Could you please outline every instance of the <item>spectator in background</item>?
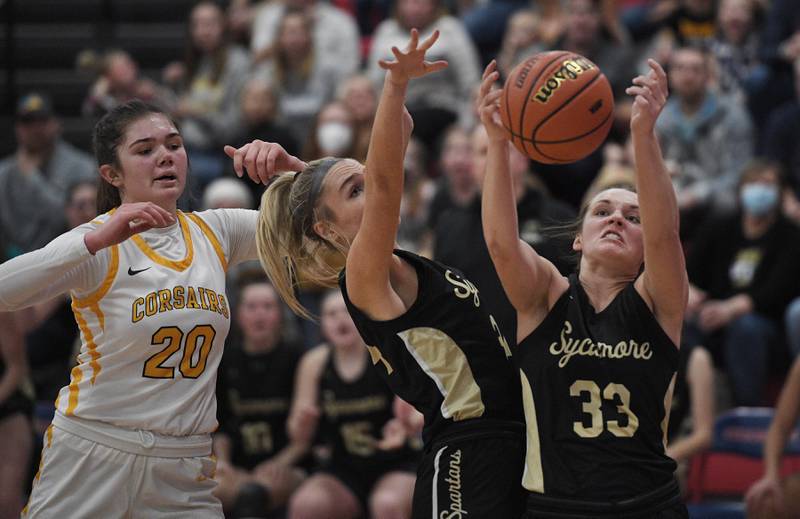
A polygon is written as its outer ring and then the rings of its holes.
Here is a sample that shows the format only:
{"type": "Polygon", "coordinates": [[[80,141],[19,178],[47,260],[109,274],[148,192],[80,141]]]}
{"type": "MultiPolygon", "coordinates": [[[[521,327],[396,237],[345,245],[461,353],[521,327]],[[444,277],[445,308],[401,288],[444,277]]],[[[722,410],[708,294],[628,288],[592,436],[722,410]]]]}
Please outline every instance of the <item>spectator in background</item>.
{"type": "Polygon", "coordinates": [[[314,39],[316,35],[313,29],[313,20],[307,11],[299,9],[285,9],[279,22],[275,40],[267,57],[258,67],[259,75],[267,78],[278,88],[279,111],[283,119],[292,132],[297,142],[302,143],[308,139],[314,118],[327,101],[331,99],[340,74],[340,64],[321,53],[314,39]]]}
{"type": "Polygon", "coordinates": [[[688,339],[686,344],[699,343],[707,345],[716,356],[724,361],[737,405],[762,405],[770,358],[787,357],[783,344],[781,323],[788,303],[800,293],[800,278],[796,273],[800,258],[800,230],[783,216],[780,209],[781,176],[779,165],[754,161],[746,167],[738,188],[739,211],[711,219],[698,233],[687,259],[690,287],[687,311],[688,339]]]}
{"type": "Polygon", "coordinates": [[[781,462],[782,454],[795,429],[800,412],[800,357],[794,361],[778,400],[774,416],[769,428],[763,450],[764,475],[750,487],[745,498],[749,518],[791,518],[800,517],[800,473],[795,473],[782,480],[781,473],[781,462]]]}
{"type": "Polygon", "coordinates": [[[468,207],[477,194],[479,189],[473,170],[473,158],[470,132],[457,124],[449,128],[443,136],[439,161],[439,176],[436,182],[434,195],[429,209],[427,225],[428,229],[435,229],[439,218],[444,212],[451,209],[468,207]]]}
{"type": "Polygon", "coordinates": [[[361,63],[358,28],[352,16],[324,1],[312,0],[276,0],[269,2],[264,2],[257,9],[253,23],[251,48],[258,60],[271,59],[275,51],[274,44],[279,38],[281,22],[289,10],[300,11],[307,17],[309,30],[313,32],[309,39],[313,44],[313,52],[320,62],[333,65],[335,74],[333,85],[357,71],[361,63]]]}
{"type": "Polygon", "coordinates": [[[512,69],[519,63],[528,57],[543,50],[546,46],[541,42],[540,28],[541,18],[534,9],[523,9],[516,12],[510,17],[497,58],[498,69],[502,78],[507,78],[512,69]]]}
{"type": "Polygon", "coordinates": [[[364,162],[367,154],[361,155],[356,153],[357,124],[353,114],[342,101],[330,101],[318,113],[312,125],[302,157],[305,162],[328,156],[339,157],[352,157],[360,162],[364,162]]]}
{"type": "Polygon", "coordinates": [[[236,311],[236,321],[240,332],[237,339],[226,344],[226,352],[220,367],[217,384],[219,429],[214,436],[214,452],[217,457],[216,478],[219,484],[215,492],[227,514],[237,517],[266,517],[269,512],[283,506],[305,476],[304,471],[297,467],[306,452],[288,441],[286,426],[293,394],[295,372],[301,353],[299,346],[286,341],[283,335],[283,310],[278,297],[264,275],[254,273],[240,278],[239,296],[236,311]]]}
{"type": "Polygon", "coordinates": [[[32,393],[26,379],[27,373],[24,345],[15,314],[0,312],[0,390],[0,457],[2,464],[0,471],[0,519],[15,519],[19,517],[23,506],[33,442],[33,432],[31,428],[32,393]]]}
{"type": "MultiPolygon", "coordinates": [[[[322,463],[320,469],[304,483],[291,499],[288,517],[292,519],[354,519],[362,517],[407,519],[411,517],[411,506],[419,453],[410,447],[399,410],[407,408],[392,392],[373,366],[370,361],[371,347],[365,344],[348,312],[340,291],[327,292],[322,304],[321,324],[326,343],[306,353],[301,360],[297,373],[294,399],[288,429],[293,443],[309,446],[314,438],[330,447],[330,458],[322,463]]],[[[412,409],[410,414],[421,430],[423,416],[412,409]]]]}
{"type": "Polygon", "coordinates": [[[400,222],[397,234],[397,240],[400,248],[418,253],[422,250],[424,243],[424,232],[428,221],[429,209],[435,190],[435,186],[428,174],[428,159],[427,150],[420,140],[412,135],[407,146],[404,161],[404,174],[403,193],[400,204],[400,222]]]}
{"type": "Polygon", "coordinates": [[[225,14],[215,2],[204,0],[195,5],[189,16],[189,38],[185,62],[169,64],[164,72],[165,82],[174,88],[179,97],[174,114],[180,121],[182,134],[192,168],[191,179],[198,184],[191,191],[196,197],[205,185],[222,174],[228,162],[221,150],[229,141],[240,122],[239,100],[241,89],[249,74],[250,60],[246,51],[230,43],[227,36],[225,14]]]}
{"type": "MultiPolygon", "coordinates": [[[[765,129],[765,155],[771,159],[778,161],[783,167],[787,177],[787,183],[791,189],[787,191],[792,207],[800,206],[800,155],[800,102],[800,58],[794,63],[795,86],[795,99],[782,105],[771,114],[765,129]]],[[[800,210],[796,209],[792,212],[796,214],[800,224],[800,210]]]]}
{"type": "Polygon", "coordinates": [[[716,36],[710,43],[711,53],[715,58],[718,65],[716,78],[718,90],[721,94],[734,95],[740,103],[745,103],[750,92],[754,91],[767,77],[767,69],[761,62],[758,54],[759,48],[759,32],[756,0],[721,0],[718,10],[716,36]]]}
{"type": "Polygon", "coordinates": [[[14,154],[0,161],[0,229],[6,248],[2,255],[9,258],[42,247],[64,230],[64,211],[67,189],[73,183],[82,179],[95,179],[97,167],[91,157],[61,139],[61,124],[53,111],[50,99],[41,93],[29,93],[21,96],[16,109],[15,130],[17,141],[17,148],[14,154]]]}
{"type": "Polygon", "coordinates": [[[742,168],[752,158],[754,134],[750,118],[744,107],[713,92],[710,87],[711,77],[709,56],[698,48],[684,47],[674,51],[669,68],[669,77],[672,93],[656,127],[663,149],[664,159],[677,163],[678,173],[673,179],[678,199],[684,230],[689,230],[705,218],[707,211],[731,210],[736,204],[736,189],[742,168]]]}
{"type": "Polygon", "coordinates": [[[356,133],[355,137],[356,145],[354,157],[366,157],[367,150],[377,107],[377,95],[374,85],[367,75],[357,74],[345,80],[340,85],[336,97],[349,108],[356,121],[356,133]]]}
{"type": "MultiPolygon", "coordinates": [[[[239,146],[257,139],[280,144],[289,153],[295,155],[299,154],[300,149],[296,139],[288,126],[278,120],[278,102],[276,90],[271,82],[261,77],[251,77],[243,86],[240,99],[241,123],[235,135],[231,140],[232,145],[239,146]]],[[[263,185],[236,177],[251,194],[253,200],[260,200],[260,196],[264,189],[263,185]]]]}
{"type": "Polygon", "coordinates": [[[129,54],[123,50],[113,49],[99,55],[93,51],[83,51],[78,58],[78,68],[92,73],[96,78],[82,106],[82,113],[84,117],[98,119],[115,107],[133,99],[139,99],[158,106],[165,110],[173,110],[175,103],[174,95],[167,89],[148,79],[140,77],[138,66],[129,54]]]}
{"type": "Polygon", "coordinates": [[[639,16],[631,17],[626,17],[626,26],[635,40],[644,40],[661,31],[661,36],[665,37],[679,46],[708,43],[715,35],[716,0],[655,0],[643,8],[639,16]]]}
{"type": "Polygon", "coordinates": [[[207,186],[203,194],[203,209],[233,208],[254,209],[252,194],[238,178],[228,178],[226,177],[215,180],[207,186]]]}
{"type": "Polygon", "coordinates": [[[394,17],[381,23],[375,33],[370,56],[366,70],[376,85],[381,85],[385,74],[378,64],[379,60],[392,58],[390,50],[394,45],[401,49],[406,44],[410,29],[418,28],[421,41],[438,29],[441,35],[436,46],[429,51],[428,61],[445,60],[449,63],[448,69],[421,78],[409,84],[406,105],[415,122],[414,135],[422,141],[428,151],[432,151],[443,131],[456,120],[459,113],[468,108],[473,88],[480,80],[479,60],[475,47],[461,22],[457,19],[445,13],[441,0],[397,0],[394,17]]]}
{"type": "MultiPolygon", "coordinates": [[[[446,211],[439,218],[434,232],[433,255],[435,260],[460,269],[466,278],[475,284],[479,290],[481,298],[492,311],[503,337],[517,337],[517,327],[516,312],[505,294],[485,243],[481,221],[481,200],[478,195],[466,208],[446,211]]],[[[567,205],[549,196],[538,177],[530,169],[530,161],[515,148],[510,146],[510,171],[516,198],[520,238],[537,248],[537,252],[552,262],[562,273],[569,273],[573,268],[568,258],[571,241],[548,237],[544,228],[565,224],[574,219],[576,213],[567,205]]],[[[482,188],[488,149],[488,137],[482,124],[474,129],[471,136],[472,160],[472,170],[477,187],[482,188]]]]}
{"type": "MultiPolygon", "coordinates": [[[[763,83],[763,88],[756,92],[751,98],[750,108],[757,126],[762,128],[771,112],[780,105],[791,100],[794,95],[793,74],[792,66],[800,57],[800,11],[796,0],[772,0],[768,10],[761,41],[761,59],[769,67],[769,79],[763,83]]],[[[766,143],[766,139],[761,139],[760,143],[766,143]]]]}

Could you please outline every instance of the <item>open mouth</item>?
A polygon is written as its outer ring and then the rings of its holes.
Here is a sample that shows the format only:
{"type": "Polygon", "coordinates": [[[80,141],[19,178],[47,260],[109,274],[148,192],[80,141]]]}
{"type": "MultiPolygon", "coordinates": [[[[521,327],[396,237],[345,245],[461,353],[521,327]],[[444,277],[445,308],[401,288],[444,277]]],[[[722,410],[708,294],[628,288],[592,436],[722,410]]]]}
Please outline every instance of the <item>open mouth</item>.
{"type": "Polygon", "coordinates": [[[154,181],[158,182],[159,181],[167,182],[172,181],[176,181],[177,177],[173,174],[171,174],[167,173],[167,174],[162,175],[155,178],[154,181]]]}
{"type": "Polygon", "coordinates": [[[623,241],[621,235],[615,231],[611,230],[607,231],[601,235],[601,239],[604,238],[611,238],[621,242],[623,241]]]}

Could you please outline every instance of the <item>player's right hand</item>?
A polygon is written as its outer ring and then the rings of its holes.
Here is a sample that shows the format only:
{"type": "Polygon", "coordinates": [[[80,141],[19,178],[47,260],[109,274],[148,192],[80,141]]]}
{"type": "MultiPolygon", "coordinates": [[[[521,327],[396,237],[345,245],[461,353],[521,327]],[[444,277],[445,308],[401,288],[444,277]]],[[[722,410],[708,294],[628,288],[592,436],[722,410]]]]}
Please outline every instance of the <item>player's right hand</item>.
{"type": "Polygon", "coordinates": [[[84,236],[84,241],[89,251],[94,254],[103,249],[123,242],[132,236],[150,229],[166,227],[175,223],[175,215],[151,202],[140,202],[136,203],[125,203],[120,205],[106,222],[84,236]]]}
{"type": "Polygon", "coordinates": [[[238,148],[228,145],[224,146],[224,152],[232,159],[235,172],[240,178],[246,173],[254,182],[266,185],[271,178],[277,174],[287,171],[301,171],[307,167],[306,163],[286,151],[280,144],[262,141],[257,139],[238,148]]]}
{"type": "Polygon", "coordinates": [[[499,77],[496,60],[492,60],[487,66],[483,72],[482,81],[477,100],[478,113],[485,128],[490,141],[499,141],[506,140],[508,137],[508,131],[503,127],[499,111],[500,99],[503,94],[503,88],[493,88],[499,77]]]}

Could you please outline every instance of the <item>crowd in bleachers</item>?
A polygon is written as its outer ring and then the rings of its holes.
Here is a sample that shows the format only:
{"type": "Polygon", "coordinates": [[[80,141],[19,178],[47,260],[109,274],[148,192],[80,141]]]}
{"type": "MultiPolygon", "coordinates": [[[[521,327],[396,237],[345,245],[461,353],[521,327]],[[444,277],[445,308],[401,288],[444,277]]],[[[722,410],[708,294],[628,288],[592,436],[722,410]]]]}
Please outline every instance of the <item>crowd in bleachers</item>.
{"type": "MultiPolygon", "coordinates": [[[[511,169],[514,180],[521,237],[565,273],[575,268],[569,256],[571,242],[552,230],[571,222],[591,195],[604,187],[633,184],[633,162],[628,133],[630,106],[623,90],[652,56],[666,66],[671,97],[656,127],[678,198],[691,291],[669,432],[669,454],[685,465],[713,444],[715,417],[734,406],[774,406],[790,366],[800,351],[800,7],[795,0],[252,0],[178,2],[187,24],[159,25],[158,2],[94,1],[94,22],[129,9],[137,24],[113,24],[100,47],[75,24],[51,35],[47,48],[27,47],[29,60],[70,62],[84,92],[66,108],[62,96],[75,82],[25,81],[48,73],[23,69],[13,71],[15,96],[11,118],[16,148],[0,162],[0,261],[39,248],[66,230],[94,218],[97,173],[87,145],[91,124],[114,106],[138,97],[168,110],[180,124],[191,167],[189,186],[180,207],[185,211],[224,207],[257,208],[264,186],[237,177],[222,147],[259,139],[278,143],[305,161],[329,155],[364,159],[384,71],[377,64],[416,27],[424,37],[439,29],[441,36],[428,59],[449,61],[447,70],[411,83],[406,102],[416,126],[407,154],[400,245],[460,268],[499,309],[495,314],[506,337],[515,337],[516,316],[500,285],[483,241],[479,202],[487,140],[472,106],[484,64],[496,57],[503,81],[517,63],[538,50],[565,49],[593,59],[607,76],[616,97],[615,122],[607,143],[584,160],[564,165],[537,164],[512,149],[511,169]],[[84,46],[71,56],[58,49],[60,37],[84,46]],[[160,55],[159,42],[179,40],[186,49],[181,59],[171,45],[160,55]],[[63,113],[82,133],[63,132],[63,113]]],[[[230,338],[219,377],[220,431],[214,446],[219,460],[220,496],[230,516],[288,511],[290,517],[313,517],[314,480],[306,476],[325,457],[328,472],[343,479],[336,442],[359,442],[359,430],[340,440],[320,395],[305,407],[292,402],[296,366],[316,361],[317,379],[328,359],[301,361],[323,343],[344,370],[347,347],[360,342],[350,323],[328,323],[340,302],[313,286],[303,287],[301,302],[323,318],[322,328],[283,309],[255,263],[230,272],[229,294],[237,331],[230,338]],[[334,442],[334,455],[313,447],[315,437],[334,442]]],[[[15,369],[10,346],[0,348],[0,403],[13,392],[3,381],[13,374],[35,399],[32,428],[39,439],[52,418],[54,395],[68,380],[79,332],[65,296],[16,316],[24,338],[27,375],[15,369]]],[[[353,510],[353,516],[402,508],[403,481],[371,488],[362,481],[353,510]]],[[[26,12],[22,2],[8,3],[23,24],[6,26],[24,46],[27,21],[52,15],[26,12]]],[[[795,423],[797,402],[785,403],[784,420],[795,423]]],[[[768,464],[769,488],[774,493],[777,470],[768,464]]],[[[414,455],[411,448],[393,464],[407,463],[414,455]]],[[[4,329],[0,338],[7,344],[15,337],[4,329]]],[[[367,355],[363,350],[351,361],[358,365],[367,355]]]]}

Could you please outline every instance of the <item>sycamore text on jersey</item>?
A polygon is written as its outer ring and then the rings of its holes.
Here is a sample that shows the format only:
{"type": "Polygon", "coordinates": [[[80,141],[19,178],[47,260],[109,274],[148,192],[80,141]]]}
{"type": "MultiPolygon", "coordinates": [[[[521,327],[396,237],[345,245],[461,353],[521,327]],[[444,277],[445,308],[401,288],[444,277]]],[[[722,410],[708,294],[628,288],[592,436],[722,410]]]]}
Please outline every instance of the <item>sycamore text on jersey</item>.
{"type": "Polygon", "coordinates": [[[599,342],[595,342],[589,338],[582,339],[569,337],[573,329],[572,325],[567,319],[564,323],[560,336],[560,342],[552,342],[548,351],[553,355],[562,355],[557,365],[561,368],[565,367],[572,357],[576,355],[601,358],[618,359],[629,357],[642,360],[649,360],[652,356],[649,342],[638,343],[632,339],[625,341],[620,341],[615,345],[599,342]]]}

